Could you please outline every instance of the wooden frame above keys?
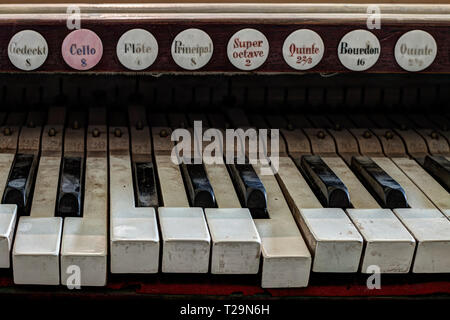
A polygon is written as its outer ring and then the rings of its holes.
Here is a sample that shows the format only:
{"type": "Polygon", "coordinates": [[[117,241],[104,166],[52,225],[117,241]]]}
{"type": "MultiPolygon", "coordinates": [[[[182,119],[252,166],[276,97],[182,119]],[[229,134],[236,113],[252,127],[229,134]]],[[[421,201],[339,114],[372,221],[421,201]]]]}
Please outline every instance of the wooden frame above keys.
{"type": "MultiPolygon", "coordinates": [[[[291,33],[312,23],[315,31],[321,35],[328,57],[308,72],[349,72],[339,61],[336,49],[341,38],[351,29],[359,29],[366,25],[368,5],[360,4],[351,5],[345,4],[266,4],[254,3],[252,4],[135,4],[131,6],[115,4],[100,5],[88,4],[80,5],[83,28],[91,29],[99,35],[103,42],[104,52],[115,54],[117,41],[123,33],[134,27],[151,30],[158,42],[160,55],[153,65],[143,72],[150,73],[174,73],[191,72],[176,65],[170,57],[170,51],[173,38],[184,29],[195,28],[205,30],[214,42],[214,55],[210,62],[198,72],[203,73],[232,73],[241,72],[229,62],[226,54],[228,41],[235,31],[245,28],[254,28],[262,31],[270,43],[271,50],[267,62],[255,71],[261,73],[296,73],[297,71],[285,63],[282,54],[283,41],[291,33]],[[124,22],[123,15],[129,20],[124,22]]],[[[403,33],[419,28],[433,34],[442,51],[449,46],[446,34],[450,22],[448,17],[449,5],[434,6],[429,4],[409,6],[386,4],[378,4],[383,15],[383,28],[373,31],[380,40],[383,58],[366,72],[405,72],[396,62],[393,54],[396,41],[403,33]]],[[[0,38],[0,46],[6,48],[11,37],[16,33],[17,29],[33,29],[42,34],[47,39],[63,39],[68,32],[66,26],[59,22],[67,17],[67,5],[45,4],[29,6],[28,5],[0,5],[0,23],[4,36],[0,38]]],[[[61,42],[48,40],[49,54],[47,61],[37,72],[76,72],[66,65],[60,54],[61,42]]],[[[122,66],[118,59],[104,57],[96,67],[88,72],[99,73],[132,73],[122,66]]],[[[435,61],[425,72],[440,73],[450,73],[450,64],[444,55],[438,54],[435,61]]],[[[20,72],[6,59],[0,59],[0,71],[5,72],[20,72]]]]}

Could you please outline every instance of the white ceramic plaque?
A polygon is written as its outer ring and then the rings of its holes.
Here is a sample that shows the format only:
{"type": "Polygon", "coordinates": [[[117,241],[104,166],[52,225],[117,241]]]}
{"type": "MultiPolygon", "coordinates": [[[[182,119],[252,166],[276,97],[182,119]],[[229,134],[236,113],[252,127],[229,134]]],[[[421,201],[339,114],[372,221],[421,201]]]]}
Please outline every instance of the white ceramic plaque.
{"type": "Polygon", "coordinates": [[[227,46],[227,54],[230,61],[236,68],[247,71],[250,70],[254,70],[260,67],[267,59],[269,52],[269,44],[267,39],[264,34],[257,30],[248,28],[247,29],[243,29],[235,33],[230,39],[227,46]]]}
{"type": "Polygon", "coordinates": [[[122,65],[131,70],[143,70],[151,66],[157,58],[158,52],[158,44],[154,36],[149,32],[142,29],[133,29],[124,33],[120,38],[117,44],[116,51],[118,58],[122,65]]]}
{"type": "Polygon", "coordinates": [[[394,52],[395,54],[395,58],[400,67],[407,71],[415,72],[424,70],[432,64],[437,54],[437,45],[435,39],[427,32],[420,30],[412,30],[402,35],[397,41],[394,52]]]}
{"type": "Polygon", "coordinates": [[[283,46],[283,57],[287,64],[294,69],[299,70],[307,70],[312,68],[320,62],[324,53],[324,44],[320,35],[313,31],[308,29],[302,29],[292,32],[285,40],[283,46]]]}
{"type": "Polygon", "coordinates": [[[15,34],[11,39],[8,46],[8,55],[11,62],[17,69],[28,71],[38,69],[46,61],[48,54],[48,45],[44,37],[38,32],[31,30],[24,30],[15,34]]]}
{"type": "Polygon", "coordinates": [[[361,30],[354,30],[346,34],[340,41],[338,45],[338,56],[341,63],[348,69],[354,71],[362,71],[367,70],[373,66],[377,61],[381,52],[381,47],[379,41],[375,35],[369,31],[360,29],[361,30]]]}
{"type": "Polygon", "coordinates": [[[171,52],[174,61],[182,68],[188,70],[196,70],[205,66],[211,59],[213,52],[213,41],[207,33],[199,29],[192,28],[180,32],[174,39],[172,43],[171,52]]]}

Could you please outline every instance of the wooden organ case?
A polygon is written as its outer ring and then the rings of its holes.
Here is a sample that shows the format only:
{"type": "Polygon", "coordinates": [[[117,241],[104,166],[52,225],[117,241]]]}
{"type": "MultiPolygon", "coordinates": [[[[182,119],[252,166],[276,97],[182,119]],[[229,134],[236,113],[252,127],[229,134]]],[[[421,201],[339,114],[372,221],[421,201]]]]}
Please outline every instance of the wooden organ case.
{"type": "Polygon", "coordinates": [[[365,1],[325,1],[270,3],[200,3],[88,3],[17,3],[2,0],[0,6],[0,252],[0,296],[55,292],[65,296],[73,274],[81,270],[80,284],[87,297],[231,297],[279,299],[285,297],[407,297],[450,294],[450,64],[450,5],[447,0],[376,4],[365,1]],[[275,175],[261,175],[256,164],[173,164],[171,135],[178,128],[192,129],[197,119],[204,128],[233,129],[279,129],[279,169],[275,175]],[[369,288],[365,282],[372,272],[381,272],[382,289],[369,288]]]}

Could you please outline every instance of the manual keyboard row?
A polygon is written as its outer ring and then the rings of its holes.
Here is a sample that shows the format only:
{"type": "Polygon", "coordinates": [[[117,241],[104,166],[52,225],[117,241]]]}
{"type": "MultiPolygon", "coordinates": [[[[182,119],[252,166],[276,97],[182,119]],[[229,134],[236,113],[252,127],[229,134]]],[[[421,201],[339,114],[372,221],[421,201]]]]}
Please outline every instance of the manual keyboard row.
{"type": "MultiPolygon", "coordinates": [[[[64,155],[60,144],[46,143],[46,134],[42,135],[41,150],[32,200],[29,217],[21,217],[17,227],[13,252],[14,282],[26,284],[65,284],[74,267],[81,270],[81,285],[105,285],[107,272],[107,202],[109,190],[111,273],[154,273],[158,272],[236,274],[259,273],[260,254],[262,254],[262,287],[297,287],[307,285],[311,266],[314,272],[357,272],[362,258],[361,272],[365,272],[370,265],[378,266],[381,272],[393,273],[416,272],[449,272],[450,223],[441,212],[448,214],[448,192],[415,161],[409,158],[365,157],[352,157],[350,165],[337,154],[316,155],[310,150],[299,157],[293,148],[279,156],[279,172],[275,175],[261,175],[258,166],[246,164],[177,164],[171,156],[173,147],[170,128],[150,128],[136,125],[134,119],[146,119],[141,110],[129,114],[130,126],[111,125],[109,132],[97,123],[88,127],[86,137],[86,154],[81,147],[83,166],[76,165],[77,170],[61,170],[71,147],[64,142],[64,155]],[[84,195],[71,197],[64,212],[74,212],[78,205],[81,217],[57,217],[58,189],[70,174],[60,177],[59,172],[71,173],[80,183],[78,192],[69,184],[70,195],[84,195]],[[425,186],[431,186],[434,194],[430,195],[425,186]]],[[[2,205],[2,261],[8,261],[17,213],[12,206],[2,205]]],[[[11,168],[4,164],[0,176],[11,178],[11,168]]],[[[303,145],[301,141],[287,141],[287,145],[303,145]]],[[[72,144],[79,147],[84,138],[72,144]]],[[[12,165],[10,153],[5,158],[12,165]]]]}

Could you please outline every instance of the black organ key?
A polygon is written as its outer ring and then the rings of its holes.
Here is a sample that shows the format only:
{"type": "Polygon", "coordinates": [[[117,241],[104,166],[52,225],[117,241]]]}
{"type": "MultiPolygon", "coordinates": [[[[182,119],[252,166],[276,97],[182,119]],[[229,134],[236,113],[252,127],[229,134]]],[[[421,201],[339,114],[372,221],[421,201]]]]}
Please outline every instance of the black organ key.
{"type": "Polygon", "coordinates": [[[82,200],[83,180],[84,159],[81,157],[63,157],[62,166],[60,177],[58,195],[56,215],[63,217],[82,217],[82,200]]]}
{"type": "Polygon", "coordinates": [[[229,165],[232,178],[234,182],[237,193],[243,206],[244,207],[249,209],[253,218],[269,218],[267,210],[267,196],[265,188],[255,171],[252,165],[247,163],[245,164],[233,164],[229,165]]]}
{"type": "Polygon", "coordinates": [[[215,197],[214,192],[208,178],[203,164],[186,164],[182,163],[181,168],[187,189],[188,196],[192,207],[212,208],[216,207],[215,197]]]}
{"type": "Polygon", "coordinates": [[[2,201],[3,204],[16,204],[18,207],[18,211],[20,215],[29,215],[30,199],[30,193],[34,183],[36,170],[38,163],[38,159],[37,155],[29,154],[16,154],[8,179],[2,201]]]}
{"type": "Polygon", "coordinates": [[[134,182],[135,186],[136,204],[137,207],[157,207],[159,203],[158,202],[158,195],[155,175],[154,170],[155,170],[154,166],[152,162],[133,162],[134,182]]]}
{"type": "Polygon", "coordinates": [[[356,174],[367,188],[372,191],[381,202],[384,207],[392,209],[397,208],[408,208],[408,205],[405,192],[401,186],[369,157],[357,156],[359,157],[352,157],[351,166],[356,174]]]}
{"type": "MultiPolygon", "coordinates": [[[[302,156],[300,162],[300,166],[303,170],[312,188],[315,192],[319,199],[323,202],[324,206],[334,208],[347,208],[351,207],[349,192],[344,184],[319,156],[313,155],[302,156]]],[[[299,165],[297,159],[296,161],[297,165],[299,165]]]]}
{"type": "Polygon", "coordinates": [[[450,192],[450,161],[445,158],[441,156],[432,156],[428,155],[425,157],[424,166],[425,170],[427,171],[434,177],[450,192]]]}

